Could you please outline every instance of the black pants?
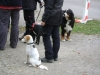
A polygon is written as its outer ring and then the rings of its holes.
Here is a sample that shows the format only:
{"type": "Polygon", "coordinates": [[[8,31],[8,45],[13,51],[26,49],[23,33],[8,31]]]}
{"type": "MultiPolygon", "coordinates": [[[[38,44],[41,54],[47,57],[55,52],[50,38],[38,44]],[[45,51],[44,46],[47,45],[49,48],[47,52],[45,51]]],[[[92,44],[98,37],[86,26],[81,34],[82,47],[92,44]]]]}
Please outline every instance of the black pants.
{"type": "Polygon", "coordinates": [[[27,35],[28,34],[32,35],[33,38],[34,36],[33,40],[34,38],[35,40],[35,36],[32,30],[31,31],[32,25],[34,22],[35,24],[34,14],[34,10],[23,10],[24,14],[24,18],[26,25],[25,29],[26,28],[25,32],[23,36],[27,35]]]}
{"type": "Polygon", "coordinates": [[[58,58],[58,52],[60,47],[60,43],[59,30],[59,26],[57,25],[45,25],[43,28],[43,39],[45,50],[45,58],[49,59],[53,59],[58,58]],[[52,42],[51,40],[52,37],[52,42]]]}

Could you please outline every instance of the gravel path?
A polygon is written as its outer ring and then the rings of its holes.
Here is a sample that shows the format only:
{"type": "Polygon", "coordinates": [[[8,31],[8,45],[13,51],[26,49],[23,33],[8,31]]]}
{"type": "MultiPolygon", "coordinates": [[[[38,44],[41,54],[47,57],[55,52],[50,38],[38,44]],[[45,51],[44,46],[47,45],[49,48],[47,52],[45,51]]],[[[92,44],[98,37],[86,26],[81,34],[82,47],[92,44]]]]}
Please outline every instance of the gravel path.
{"type": "MultiPolygon", "coordinates": [[[[18,47],[15,49],[13,49],[9,47],[9,34],[8,36],[8,40],[6,46],[6,50],[2,51],[0,51],[0,75],[100,75],[100,44],[100,36],[96,35],[92,35],[76,34],[72,34],[71,37],[74,40],[71,42],[67,42],[69,41],[63,42],[61,42],[61,45],[59,53],[59,60],[57,62],[51,63],[41,63],[44,65],[48,67],[49,69],[48,71],[39,69],[40,68],[29,67],[29,66],[24,64],[24,63],[26,59],[25,46],[26,46],[23,42],[22,44],[19,40],[18,47]]],[[[42,40],[42,38],[41,37],[40,45],[36,45],[37,48],[40,54],[40,57],[44,57],[44,48],[42,40]]],[[[20,36],[22,35],[21,33],[20,36]]]]}

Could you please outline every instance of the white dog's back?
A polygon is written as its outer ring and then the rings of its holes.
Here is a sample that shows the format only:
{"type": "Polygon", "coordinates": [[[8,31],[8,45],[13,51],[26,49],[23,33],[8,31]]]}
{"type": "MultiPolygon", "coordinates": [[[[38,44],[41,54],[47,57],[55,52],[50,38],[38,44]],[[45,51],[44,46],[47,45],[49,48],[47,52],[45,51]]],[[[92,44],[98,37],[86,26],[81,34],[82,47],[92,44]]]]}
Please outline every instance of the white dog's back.
{"type": "Polygon", "coordinates": [[[31,45],[27,45],[26,48],[26,52],[30,57],[31,58],[38,59],[39,58],[39,54],[37,48],[33,48],[33,46],[31,45]]]}
{"type": "Polygon", "coordinates": [[[49,69],[45,66],[40,64],[42,63],[41,62],[37,48],[33,48],[31,45],[27,45],[26,48],[26,52],[28,56],[29,54],[30,59],[29,57],[29,62],[30,62],[32,66],[41,68],[42,69],[48,70],[49,69]]]}

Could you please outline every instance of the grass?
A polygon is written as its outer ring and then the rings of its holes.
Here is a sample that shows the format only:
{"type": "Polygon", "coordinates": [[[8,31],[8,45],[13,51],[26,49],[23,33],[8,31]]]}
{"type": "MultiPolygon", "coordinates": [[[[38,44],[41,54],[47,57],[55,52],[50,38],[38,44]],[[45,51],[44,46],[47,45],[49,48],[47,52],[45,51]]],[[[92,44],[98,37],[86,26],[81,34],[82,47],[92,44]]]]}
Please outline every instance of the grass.
{"type": "Polygon", "coordinates": [[[87,21],[87,23],[86,24],[80,23],[75,23],[75,25],[73,29],[72,33],[83,33],[88,35],[92,35],[96,34],[100,35],[100,21],[96,20],[90,20],[92,21],[87,21]]]}

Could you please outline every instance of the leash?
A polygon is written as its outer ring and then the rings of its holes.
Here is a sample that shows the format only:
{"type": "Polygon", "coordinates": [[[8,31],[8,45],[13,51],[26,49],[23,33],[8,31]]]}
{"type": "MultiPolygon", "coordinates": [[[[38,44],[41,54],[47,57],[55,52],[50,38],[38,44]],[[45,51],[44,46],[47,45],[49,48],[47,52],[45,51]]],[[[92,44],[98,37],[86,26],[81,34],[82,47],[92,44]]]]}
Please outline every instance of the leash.
{"type": "MultiPolygon", "coordinates": [[[[41,10],[44,5],[45,4],[40,4],[40,10],[35,21],[37,22],[37,20],[40,14],[41,10]]],[[[33,23],[31,31],[32,30],[33,30],[35,23],[33,23]]]]}
{"type": "Polygon", "coordinates": [[[37,16],[36,20],[36,22],[40,14],[41,10],[44,5],[40,5],[40,10],[37,16]]]}

